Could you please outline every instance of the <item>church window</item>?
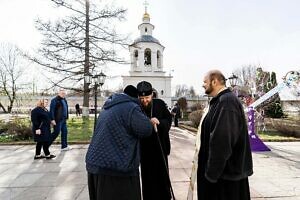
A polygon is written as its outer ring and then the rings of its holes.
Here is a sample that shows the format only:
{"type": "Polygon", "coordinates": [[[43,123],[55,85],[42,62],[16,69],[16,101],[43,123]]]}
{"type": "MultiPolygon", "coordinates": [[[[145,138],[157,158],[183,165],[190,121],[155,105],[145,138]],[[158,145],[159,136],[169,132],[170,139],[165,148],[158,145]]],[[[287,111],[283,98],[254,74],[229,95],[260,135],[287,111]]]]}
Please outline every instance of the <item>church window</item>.
{"type": "Polygon", "coordinates": [[[161,65],[161,55],[160,51],[157,51],[157,67],[159,68],[163,67],[161,65]]]}
{"type": "Polygon", "coordinates": [[[133,67],[137,67],[138,63],[138,52],[136,49],[134,52],[133,66],[133,67]]]}
{"type": "Polygon", "coordinates": [[[151,51],[148,47],[146,50],[145,48],[144,59],[144,64],[147,65],[151,65],[151,51]]]}
{"type": "Polygon", "coordinates": [[[145,28],[145,32],[147,33],[147,28],[145,28]]]}
{"type": "Polygon", "coordinates": [[[156,89],[154,87],[153,89],[153,98],[158,98],[158,93],[156,89]]]}

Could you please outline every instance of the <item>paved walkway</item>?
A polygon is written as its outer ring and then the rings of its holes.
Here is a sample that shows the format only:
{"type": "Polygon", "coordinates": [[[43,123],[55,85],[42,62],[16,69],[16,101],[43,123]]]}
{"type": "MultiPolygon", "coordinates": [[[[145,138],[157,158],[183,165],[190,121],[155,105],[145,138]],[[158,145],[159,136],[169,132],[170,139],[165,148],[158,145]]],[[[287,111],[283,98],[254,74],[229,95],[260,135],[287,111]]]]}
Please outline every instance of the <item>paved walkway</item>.
{"type": "MultiPolygon", "coordinates": [[[[87,183],[84,159],[88,145],[72,145],[72,150],[65,152],[60,152],[58,145],[54,145],[51,149],[52,153],[56,154],[57,158],[50,160],[33,160],[35,148],[32,144],[23,146],[0,146],[0,199],[7,200],[13,199],[28,200],[40,200],[44,199],[63,200],[88,200],[88,194],[87,183]]],[[[265,199],[280,200],[300,200],[300,142],[294,142],[292,143],[267,143],[273,152],[253,153],[255,174],[250,178],[250,182],[252,199],[259,200],[265,199]]],[[[191,168],[191,163],[194,152],[194,136],[186,131],[181,130],[177,128],[172,128],[171,134],[172,146],[172,152],[169,160],[172,183],[177,200],[185,200],[186,198],[191,168]]]]}

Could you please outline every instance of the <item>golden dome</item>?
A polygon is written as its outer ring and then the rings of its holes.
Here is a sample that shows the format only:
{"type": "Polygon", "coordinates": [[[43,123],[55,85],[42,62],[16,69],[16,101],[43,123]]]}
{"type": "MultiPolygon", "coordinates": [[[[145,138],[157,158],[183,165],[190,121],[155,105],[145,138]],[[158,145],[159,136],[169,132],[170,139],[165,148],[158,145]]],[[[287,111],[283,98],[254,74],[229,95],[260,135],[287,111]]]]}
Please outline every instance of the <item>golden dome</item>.
{"type": "Polygon", "coordinates": [[[143,19],[150,19],[150,16],[146,11],[143,16],[143,19]]]}

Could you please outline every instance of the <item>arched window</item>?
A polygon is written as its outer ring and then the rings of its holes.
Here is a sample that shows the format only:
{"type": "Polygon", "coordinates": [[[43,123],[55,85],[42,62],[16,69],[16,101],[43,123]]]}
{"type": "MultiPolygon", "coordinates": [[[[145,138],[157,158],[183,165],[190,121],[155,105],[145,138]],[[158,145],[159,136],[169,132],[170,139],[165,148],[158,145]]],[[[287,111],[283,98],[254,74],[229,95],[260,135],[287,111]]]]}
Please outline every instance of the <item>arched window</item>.
{"type": "Polygon", "coordinates": [[[147,65],[151,65],[151,51],[148,47],[146,50],[145,48],[144,59],[144,64],[147,65]]]}
{"type": "Polygon", "coordinates": [[[158,49],[157,54],[157,68],[161,68],[162,67],[161,64],[161,53],[158,49]]]}
{"type": "Polygon", "coordinates": [[[147,33],[147,26],[145,29],[145,33],[147,33]]]}
{"type": "Polygon", "coordinates": [[[153,98],[158,98],[158,93],[156,89],[154,87],[153,89],[153,98]]]}
{"type": "Polygon", "coordinates": [[[138,63],[138,50],[135,50],[134,53],[134,57],[133,61],[134,67],[137,67],[138,63]]]}

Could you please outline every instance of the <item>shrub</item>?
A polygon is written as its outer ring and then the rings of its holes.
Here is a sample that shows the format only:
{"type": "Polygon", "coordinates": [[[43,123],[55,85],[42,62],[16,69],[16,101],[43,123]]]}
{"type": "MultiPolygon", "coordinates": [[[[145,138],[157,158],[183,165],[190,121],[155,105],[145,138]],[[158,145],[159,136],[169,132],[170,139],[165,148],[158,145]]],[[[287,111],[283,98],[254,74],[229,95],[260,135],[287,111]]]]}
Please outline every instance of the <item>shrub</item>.
{"type": "Polygon", "coordinates": [[[32,133],[29,119],[15,118],[14,118],[6,124],[6,133],[7,135],[11,135],[14,139],[15,140],[27,140],[31,138],[32,138],[32,133]]]}
{"type": "Polygon", "coordinates": [[[7,132],[7,124],[2,120],[0,120],[0,135],[3,133],[7,132]]]}
{"type": "Polygon", "coordinates": [[[198,127],[202,116],[203,114],[203,110],[197,110],[192,112],[191,112],[188,117],[191,122],[192,122],[193,126],[194,127],[198,127]]]}
{"type": "Polygon", "coordinates": [[[202,110],[204,109],[205,105],[202,103],[196,103],[191,106],[190,107],[191,111],[202,110]]]}
{"type": "Polygon", "coordinates": [[[295,137],[300,138],[300,124],[299,120],[285,119],[271,119],[271,121],[273,128],[280,132],[283,135],[287,136],[291,136],[295,137]]]}

